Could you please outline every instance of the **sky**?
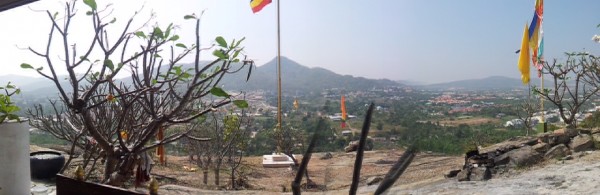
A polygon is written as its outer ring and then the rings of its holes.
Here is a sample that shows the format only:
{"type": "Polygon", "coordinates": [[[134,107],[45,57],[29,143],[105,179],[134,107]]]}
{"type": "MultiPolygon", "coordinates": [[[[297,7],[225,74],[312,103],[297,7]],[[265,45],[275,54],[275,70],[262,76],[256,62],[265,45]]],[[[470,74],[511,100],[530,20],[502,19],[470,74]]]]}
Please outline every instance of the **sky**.
{"type": "MultiPolygon", "coordinates": [[[[521,77],[517,67],[518,56],[515,52],[520,46],[524,25],[532,20],[534,0],[376,0],[370,1],[348,0],[310,0],[294,1],[282,0],[281,5],[281,54],[307,67],[321,67],[340,74],[377,79],[405,80],[423,83],[434,83],[495,76],[521,77]]],[[[190,44],[194,42],[194,22],[183,18],[187,14],[202,14],[200,31],[201,47],[211,46],[216,36],[222,36],[228,40],[246,38],[243,44],[246,55],[260,66],[277,56],[277,1],[275,0],[258,13],[252,13],[248,1],[230,0],[178,0],[162,1],[156,0],[134,1],[97,0],[100,8],[112,3],[113,15],[118,21],[110,28],[116,33],[135,12],[141,9],[134,23],[139,28],[149,17],[151,11],[157,15],[143,30],[148,30],[152,25],[166,26],[170,23],[177,25],[176,33],[180,35],[180,42],[190,44]]],[[[23,48],[30,47],[41,50],[45,48],[50,25],[48,17],[42,10],[61,11],[64,1],[52,0],[41,0],[34,3],[0,13],[0,55],[2,59],[0,74],[36,75],[31,71],[24,71],[19,66],[22,62],[30,63],[36,67],[44,64],[43,60],[23,48]]],[[[545,0],[544,16],[545,59],[564,59],[564,52],[581,51],[600,54],[600,44],[591,41],[593,34],[600,34],[600,13],[600,1],[594,0],[567,1],[563,0],[545,0]]],[[[70,34],[79,45],[85,45],[89,39],[90,30],[89,17],[84,14],[89,9],[79,0],[78,5],[78,19],[74,20],[70,34]]],[[[215,58],[206,51],[201,58],[207,60],[215,58]]],[[[60,48],[56,47],[54,58],[61,59],[60,48]]],[[[193,58],[185,58],[184,62],[192,62],[193,58]]]]}

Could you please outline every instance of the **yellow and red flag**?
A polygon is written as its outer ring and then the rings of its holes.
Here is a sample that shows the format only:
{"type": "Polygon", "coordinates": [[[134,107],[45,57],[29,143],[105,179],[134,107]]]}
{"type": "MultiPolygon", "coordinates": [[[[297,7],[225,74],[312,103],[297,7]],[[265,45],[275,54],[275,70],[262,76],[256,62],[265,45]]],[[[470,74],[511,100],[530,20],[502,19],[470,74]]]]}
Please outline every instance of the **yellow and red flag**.
{"type": "Polygon", "coordinates": [[[264,7],[272,2],[272,0],[251,0],[250,3],[251,8],[254,14],[262,10],[264,7]]]}

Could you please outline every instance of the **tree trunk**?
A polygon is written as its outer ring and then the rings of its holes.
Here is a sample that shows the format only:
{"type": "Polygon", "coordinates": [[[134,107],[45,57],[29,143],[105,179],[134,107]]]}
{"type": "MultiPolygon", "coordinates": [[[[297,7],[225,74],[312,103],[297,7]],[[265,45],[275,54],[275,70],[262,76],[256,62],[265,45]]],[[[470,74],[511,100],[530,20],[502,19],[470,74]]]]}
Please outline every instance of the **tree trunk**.
{"type": "Polygon", "coordinates": [[[207,180],[208,176],[208,173],[209,171],[207,167],[203,168],[203,184],[207,185],[208,184],[207,180]]]}
{"type": "Polygon", "coordinates": [[[221,166],[217,165],[214,170],[214,174],[215,180],[214,184],[218,187],[219,185],[219,177],[220,167],[221,166]]]}
{"type": "Polygon", "coordinates": [[[138,156],[134,154],[130,154],[119,160],[116,160],[118,166],[115,172],[111,173],[109,179],[107,183],[110,185],[115,186],[121,186],[133,176],[133,171],[135,167],[136,162],[136,158],[134,157],[138,156]]]}
{"type": "Polygon", "coordinates": [[[118,161],[114,156],[110,155],[106,155],[106,160],[104,174],[103,183],[109,182],[107,181],[110,180],[111,173],[115,172],[116,166],[118,162],[118,161]]]}
{"type": "Polygon", "coordinates": [[[235,170],[232,166],[231,173],[231,189],[233,190],[237,189],[235,187],[235,177],[234,172],[235,174],[235,170]]]}

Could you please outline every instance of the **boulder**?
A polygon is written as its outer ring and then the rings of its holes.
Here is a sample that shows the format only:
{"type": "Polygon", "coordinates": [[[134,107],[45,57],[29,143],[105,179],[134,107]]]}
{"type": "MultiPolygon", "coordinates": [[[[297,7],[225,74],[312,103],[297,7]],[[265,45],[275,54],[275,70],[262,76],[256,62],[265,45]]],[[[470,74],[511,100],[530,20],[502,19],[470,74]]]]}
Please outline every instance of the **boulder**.
{"type": "Polygon", "coordinates": [[[459,172],[456,176],[457,180],[460,181],[469,181],[470,170],[468,169],[463,169],[463,170],[459,172]]]}
{"type": "Polygon", "coordinates": [[[538,138],[536,137],[523,137],[517,136],[519,137],[514,137],[507,140],[503,142],[479,149],[479,154],[498,152],[503,153],[524,146],[530,146],[534,145],[538,143],[538,138]]]}
{"type": "Polygon", "coordinates": [[[446,178],[450,178],[455,177],[462,171],[459,169],[455,169],[457,170],[452,170],[450,171],[446,174],[444,174],[445,179],[446,178]]]}
{"type": "Polygon", "coordinates": [[[544,158],[546,159],[550,159],[561,158],[570,154],[570,150],[563,144],[560,144],[553,147],[545,153],[544,158]]]}
{"type": "Polygon", "coordinates": [[[590,150],[594,148],[594,144],[591,136],[586,134],[582,134],[574,137],[569,145],[569,146],[573,152],[578,152],[583,151],[590,150]]]}
{"type": "MultiPolygon", "coordinates": [[[[570,133],[565,133],[565,129],[558,129],[560,130],[556,130],[553,132],[549,132],[541,134],[538,137],[539,142],[541,142],[546,143],[550,145],[550,147],[561,144],[566,144],[571,140],[570,133]]],[[[570,132],[572,131],[567,131],[570,132]]]]}
{"type": "Polygon", "coordinates": [[[591,135],[593,140],[597,143],[600,143],[600,134],[593,134],[591,135]]]}
{"type": "Polygon", "coordinates": [[[358,149],[358,145],[359,141],[351,141],[349,144],[349,145],[344,148],[345,152],[349,153],[348,152],[356,151],[358,149]]]}
{"type": "Polygon", "coordinates": [[[573,137],[579,134],[579,130],[578,129],[568,128],[561,128],[563,129],[558,129],[554,131],[554,134],[563,134],[570,137],[573,137]]]}
{"type": "Polygon", "coordinates": [[[594,129],[593,127],[590,131],[591,134],[596,134],[600,133],[600,128],[596,127],[594,129]]]}
{"type": "Polygon", "coordinates": [[[333,156],[331,153],[327,152],[326,154],[319,158],[322,160],[330,159],[334,157],[333,156]]]}
{"type": "Polygon", "coordinates": [[[509,163],[510,161],[510,159],[507,153],[504,153],[504,154],[497,156],[494,158],[494,165],[505,165],[509,163]]]}
{"type": "Polygon", "coordinates": [[[534,150],[533,147],[529,146],[525,146],[520,148],[510,151],[506,153],[509,159],[509,165],[512,167],[518,167],[527,166],[533,164],[537,162],[542,158],[541,154],[534,150]]]}
{"type": "Polygon", "coordinates": [[[470,181],[485,181],[491,179],[492,176],[491,171],[491,170],[486,167],[475,167],[471,169],[471,173],[469,177],[470,181]]]}
{"type": "Polygon", "coordinates": [[[372,185],[377,183],[381,181],[384,178],[377,176],[373,176],[375,177],[371,177],[367,179],[367,185],[372,185]]]}
{"type": "Polygon", "coordinates": [[[534,150],[542,154],[543,153],[547,152],[550,148],[550,145],[546,143],[542,142],[537,144],[533,146],[532,146],[534,150]]]}

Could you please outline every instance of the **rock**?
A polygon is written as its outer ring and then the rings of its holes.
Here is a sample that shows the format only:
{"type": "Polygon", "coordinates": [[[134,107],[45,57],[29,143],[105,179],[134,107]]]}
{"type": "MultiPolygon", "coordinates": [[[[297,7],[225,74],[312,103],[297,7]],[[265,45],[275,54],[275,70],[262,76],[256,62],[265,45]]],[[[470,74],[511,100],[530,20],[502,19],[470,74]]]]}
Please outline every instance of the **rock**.
{"type": "Polygon", "coordinates": [[[544,154],[544,158],[547,159],[551,159],[560,158],[566,156],[570,154],[570,150],[563,144],[560,144],[553,147],[544,154]]]}
{"type": "Polygon", "coordinates": [[[563,160],[572,160],[573,159],[572,155],[568,155],[562,158],[560,159],[563,160]]]}
{"type": "Polygon", "coordinates": [[[471,172],[469,177],[470,181],[485,181],[491,179],[492,175],[491,174],[491,170],[486,167],[475,167],[471,169],[471,172]]]}
{"type": "Polygon", "coordinates": [[[377,176],[373,176],[375,177],[371,177],[367,179],[367,185],[372,185],[377,183],[381,181],[384,178],[377,176]]]}
{"type": "Polygon", "coordinates": [[[593,127],[590,131],[590,133],[593,134],[591,135],[596,134],[600,133],[600,128],[596,127],[594,129],[593,127]]]}
{"type": "Polygon", "coordinates": [[[349,153],[348,152],[356,151],[358,149],[358,145],[359,141],[351,141],[349,144],[349,145],[344,148],[345,152],[349,153]]]}
{"type": "Polygon", "coordinates": [[[600,143],[600,134],[592,134],[592,140],[596,142],[596,143],[600,143]]]}
{"type": "Polygon", "coordinates": [[[319,159],[324,160],[333,158],[333,155],[329,152],[327,152],[327,153],[319,159]]]}
{"type": "Polygon", "coordinates": [[[509,165],[513,167],[518,167],[530,165],[536,163],[541,158],[541,154],[536,151],[530,146],[526,146],[518,149],[513,150],[506,153],[509,159],[509,165]]]}
{"type": "Polygon", "coordinates": [[[505,165],[509,163],[510,161],[510,159],[507,153],[505,153],[501,155],[494,158],[494,164],[497,165],[505,165]]]}
{"type": "Polygon", "coordinates": [[[459,169],[456,170],[452,170],[450,171],[446,174],[444,174],[444,177],[447,178],[452,178],[458,176],[456,175],[462,171],[459,169]]]}
{"type": "Polygon", "coordinates": [[[550,149],[550,145],[546,143],[542,142],[537,144],[533,146],[532,146],[534,150],[540,153],[544,153],[548,151],[550,149]]]}
{"type": "Polygon", "coordinates": [[[458,173],[456,177],[458,181],[469,181],[469,177],[470,173],[469,169],[464,169],[458,173]]]}
{"type": "Polygon", "coordinates": [[[553,132],[549,132],[541,134],[538,136],[538,140],[544,143],[546,143],[550,145],[550,147],[555,146],[561,144],[568,144],[566,143],[570,142],[571,138],[568,134],[566,134],[564,129],[558,129],[560,130],[556,130],[553,132]]]}
{"type": "Polygon", "coordinates": [[[535,137],[513,137],[503,142],[495,144],[491,146],[485,147],[478,150],[480,154],[497,152],[498,151],[502,153],[524,146],[528,145],[529,146],[537,144],[539,138],[535,137]]]}
{"type": "Polygon", "coordinates": [[[580,134],[587,134],[591,135],[592,133],[592,129],[577,129],[580,134]]]}
{"type": "Polygon", "coordinates": [[[584,151],[588,150],[593,149],[594,145],[591,136],[586,134],[583,134],[576,136],[572,139],[571,144],[569,144],[570,147],[573,152],[577,152],[584,151]]]}
{"type": "Polygon", "coordinates": [[[351,146],[346,146],[344,149],[345,152],[347,153],[352,152],[357,150],[358,146],[356,145],[349,145],[351,146]]]}

